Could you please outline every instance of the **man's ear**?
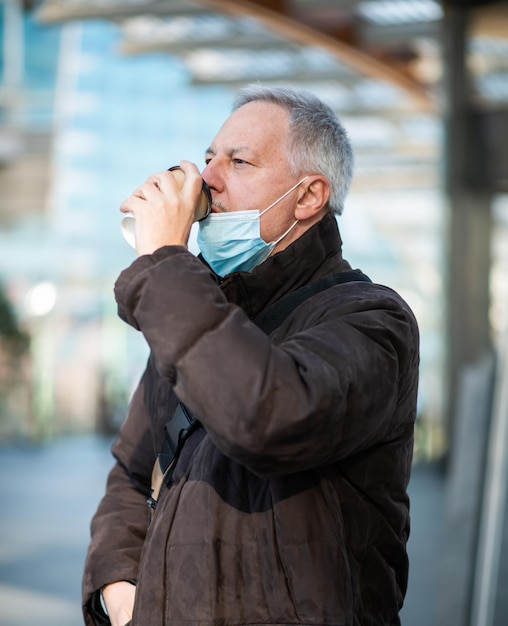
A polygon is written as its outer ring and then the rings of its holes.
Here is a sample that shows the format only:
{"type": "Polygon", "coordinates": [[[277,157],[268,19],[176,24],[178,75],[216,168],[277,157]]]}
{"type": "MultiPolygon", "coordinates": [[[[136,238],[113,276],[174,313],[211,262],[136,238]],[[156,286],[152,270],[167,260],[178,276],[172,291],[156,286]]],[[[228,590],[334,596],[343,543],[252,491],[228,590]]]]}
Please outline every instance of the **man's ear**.
{"type": "Polygon", "coordinates": [[[330,190],[328,180],[323,176],[313,176],[310,180],[304,182],[301,189],[302,191],[295,209],[295,220],[304,221],[314,217],[325,210],[330,196],[330,190]]]}

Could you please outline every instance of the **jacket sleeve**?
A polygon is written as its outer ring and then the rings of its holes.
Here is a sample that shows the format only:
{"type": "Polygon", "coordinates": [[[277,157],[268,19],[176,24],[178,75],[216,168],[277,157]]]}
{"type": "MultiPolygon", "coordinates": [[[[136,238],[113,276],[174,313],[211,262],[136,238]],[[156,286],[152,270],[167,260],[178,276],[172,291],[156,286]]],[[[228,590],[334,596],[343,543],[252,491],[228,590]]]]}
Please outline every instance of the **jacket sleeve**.
{"type": "Polygon", "coordinates": [[[150,476],[155,457],[153,450],[152,434],[144,405],[145,376],[133,395],[126,421],[122,426],[112,449],[116,462],[109,474],[106,487],[106,491],[91,522],[91,540],[86,559],[83,580],[83,607],[86,624],[98,624],[96,608],[97,592],[106,584],[122,580],[136,581],[139,561],[147,527],[147,498],[150,493],[150,476]]]}
{"type": "Polygon", "coordinates": [[[179,398],[195,413],[222,452],[262,476],[296,472],[338,461],[397,436],[397,431],[412,426],[416,403],[418,356],[418,331],[413,315],[401,298],[388,288],[366,283],[351,283],[334,287],[306,302],[269,338],[249,320],[243,310],[228,302],[207,268],[183,248],[165,247],[149,257],[142,257],[122,273],[115,287],[120,316],[143,333],[153,353],[160,374],[171,381],[179,398]]]}

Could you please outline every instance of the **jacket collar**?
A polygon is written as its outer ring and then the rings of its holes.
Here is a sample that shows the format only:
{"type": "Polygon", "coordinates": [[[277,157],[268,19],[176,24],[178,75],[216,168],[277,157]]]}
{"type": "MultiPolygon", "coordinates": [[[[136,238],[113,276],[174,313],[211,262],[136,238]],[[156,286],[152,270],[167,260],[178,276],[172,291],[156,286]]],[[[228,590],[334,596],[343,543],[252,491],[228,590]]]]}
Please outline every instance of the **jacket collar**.
{"type": "Polygon", "coordinates": [[[251,319],[267,306],[291,291],[331,273],[348,270],[350,266],[342,257],[342,243],[336,219],[329,213],[283,251],[270,257],[250,272],[235,272],[224,277],[220,285],[228,300],[242,307],[251,319]]]}

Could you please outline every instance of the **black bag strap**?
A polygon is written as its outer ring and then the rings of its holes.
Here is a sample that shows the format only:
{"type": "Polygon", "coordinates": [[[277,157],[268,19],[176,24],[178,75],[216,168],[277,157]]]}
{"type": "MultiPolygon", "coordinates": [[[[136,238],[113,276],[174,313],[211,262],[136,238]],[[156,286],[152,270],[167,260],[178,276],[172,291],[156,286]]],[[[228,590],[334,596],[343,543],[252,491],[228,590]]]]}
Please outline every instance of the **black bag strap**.
{"type": "Polygon", "coordinates": [[[269,334],[282,324],[286,317],[301,304],[312,296],[333,286],[340,284],[359,281],[364,282],[372,282],[369,277],[359,271],[352,270],[342,272],[327,276],[287,294],[269,306],[253,319],[253,322],[267,334],[269,334]]]}
{"type": "Polygon", "coordinates": [[[188,437],[199,425],[198,421],[187,407],[183,403],[179,403],[171,419],[167,421],[165,428],[165,437],[160,457],[161,467],[164,473],[174,458],[179,455],[184,442],[188,437]]]}

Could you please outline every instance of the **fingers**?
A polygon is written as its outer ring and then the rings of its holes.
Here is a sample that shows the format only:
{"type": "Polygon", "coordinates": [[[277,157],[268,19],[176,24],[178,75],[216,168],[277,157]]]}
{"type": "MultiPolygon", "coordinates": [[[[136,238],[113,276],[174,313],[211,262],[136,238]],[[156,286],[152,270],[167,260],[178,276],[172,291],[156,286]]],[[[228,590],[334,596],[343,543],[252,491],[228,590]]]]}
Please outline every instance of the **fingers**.
{"type": "Polygon", "coordinates": [[[201,188],[202,182],[201,176],[196,165],[188,161],[182,160],[179,165],[179,168],[155,174],[148,179],[148,182],[152,182],[164,195],[171,195],[178,191],[186,198],[194,197],[198,194],[201,188]]]}
{"type": "Polygon", "coordinates": [[[121,212],[129,212],[134,213],[144,206],[143,202],[156,202],[161,200],[161,196],[174,197],[179,193],[189,198],[193,198],[200,194],[202,183],[201,175],[197,167],[194,163],[188,161],[182,160],[179,165],[184,175],[176,176],[172,171],[163,171],[150,175],[144,183],[133,191],[132,195],[123,202],[120,208],[121,212]]]}
{"type": "Polygon", "coordinates": [[[103,595],[110,621],[113,626],[121,626],[128,623],[132,616],[135,599],[136,587],[128,581],[119,581],[106,585],[103,589],[103,595]]]}
{"type": "Polygon", "coordinates": [[[145,198],[138,196],[133,195],[123,201],[120,207],[120,211],[123,213],[131,213],[135,215],[137,210],[142,210],[146,202],[145,198]]]}
{"type": "Polygon", "coordinates": [[[156,190],[166,195],[173,194],[179,190],[180,187],[170,171],[163,171],[151,175],[141,188],[143,192],[146,191],[150,194],[152,191],[156,190]]]}
{"type": "MultiPolygon", "coordinates": [[[[161,187],[161,175],[165,175],[165,171],[160,173],[151,175],[142,185],[134,190],[131,196],[125,200],[120,207],[120,211],[124,213],[129,212],[135,214],[137,209],[138,211],[144,207],[146,202],[152,202],[160,199],[161,187]]],[[[173,192],[178,188],[172,187],[173,192]]]]}
{"type": "Polygon", "coordinates": [[[179,164],[185,175],[185,182],[192,186],[197,183],[202,184],[202,178],[198,168],[195,164],[189,161],[183,160],[179,164]]]}

